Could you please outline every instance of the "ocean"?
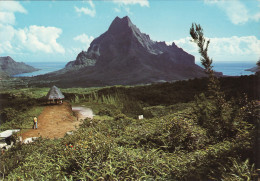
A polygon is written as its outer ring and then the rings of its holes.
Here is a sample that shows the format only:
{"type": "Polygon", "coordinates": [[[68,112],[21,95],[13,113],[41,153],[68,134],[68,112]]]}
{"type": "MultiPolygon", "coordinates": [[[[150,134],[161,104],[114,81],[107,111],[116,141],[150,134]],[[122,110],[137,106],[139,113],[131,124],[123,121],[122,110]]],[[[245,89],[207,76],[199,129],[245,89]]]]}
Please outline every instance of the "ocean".
{"type": "Polygon", "coordinates": [[[233,76],[250,75],[255,73],[250,71],[246,71],[244,70],[252,68],[256,66],[256,62],[245,62],[247,63],[239,62],[216,62],[218,63],[213,63],[213,70],[217,71],[218,72],[222,72],[223,74],[224,75],[233,76]]]}
{"type": "Polygon", "coordinates": [[[68,62],[25,62],[26,64],[35,67],[33,68],[37,68],[41,70],[29,73],[18,74],[13,76],[14,77],[30,77],[34,76],[41,75],[55,71],[59,70],[63,68],[64,68],[67,63],[68,62]]]}
{"type": "MultiPolygon", "coordinates": [[[[252,62],[243,63],[239,62],[216,62],[218,63],[213,63],[213,69],[218,72],[222,72],[224,75],[233,76],[250,75],[255,73],[249,71],[245,71],[245,69],[247,69],[252,68],[256,66],[256,63],[252,62]]],[[[41,70],[35,72],[29,73],[19,74],[13,76],[15,77],[30,77],[44,74],[59,70],[65,67],[65,66],[67,62],[27,62],[25,63],[41,70]]]]}

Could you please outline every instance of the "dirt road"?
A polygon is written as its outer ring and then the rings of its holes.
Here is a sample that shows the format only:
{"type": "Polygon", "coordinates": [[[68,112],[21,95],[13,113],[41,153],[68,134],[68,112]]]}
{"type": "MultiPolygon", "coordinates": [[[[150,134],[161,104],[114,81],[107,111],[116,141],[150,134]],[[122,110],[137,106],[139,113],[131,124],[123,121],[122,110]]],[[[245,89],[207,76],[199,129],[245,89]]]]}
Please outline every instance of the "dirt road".
{"type": "Polygon", "coordinates": [[[22,136],[23,140],[30,137],[38,137],[42,136],[44,138],[59,138],[64,137],[65,133],[76,129],[75,127],[79,125],[81,121],[77,121],[77,117],[74,116],[70,103],[64,102],[63,104],[59,105],[49,105],[45,107],[43,111],[38,118],[38,129],[33,129],[29,130],[26,132],[22,133],[22,136]]]}

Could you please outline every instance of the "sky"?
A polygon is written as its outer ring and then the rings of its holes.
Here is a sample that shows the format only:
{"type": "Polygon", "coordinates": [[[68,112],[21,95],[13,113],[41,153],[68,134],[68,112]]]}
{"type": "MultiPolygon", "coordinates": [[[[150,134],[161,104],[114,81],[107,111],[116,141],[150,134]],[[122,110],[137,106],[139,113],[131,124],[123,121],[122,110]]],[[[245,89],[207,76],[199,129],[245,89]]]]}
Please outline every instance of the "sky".
{"type": "Polygon", "coordinates": [[[213,60],[213,62],[257,62],[260,57],[260,0],[111,0],[59,1],[61,0],[43,1],[27,1],[0,1],[0,56],[11,56],[16,62],[68,62],[76,59],[77,54],[83,50],[87,50],[92,40],[98,37],[108,29],[110,24],[116,16],[121,17],[128,16],[135,25],[139,28],[141,32],[149,35],[152,40],[157,41],[164,41],[168,44],[174,43],[196,57],[196,62],[200,62],[200,57],[198,53],[198,49],[194,43],[190,41],[189,30],[193,22],[199,24],[203,27],[205,36],[210,40],[209,51],[209,55],[213,60]]]}

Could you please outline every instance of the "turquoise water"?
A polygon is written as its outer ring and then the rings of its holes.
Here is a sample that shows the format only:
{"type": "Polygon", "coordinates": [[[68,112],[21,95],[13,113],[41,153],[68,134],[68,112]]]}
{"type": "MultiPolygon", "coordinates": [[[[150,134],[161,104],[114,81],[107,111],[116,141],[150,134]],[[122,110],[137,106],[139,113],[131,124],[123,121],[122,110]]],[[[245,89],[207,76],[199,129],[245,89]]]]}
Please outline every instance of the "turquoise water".
{"type": "Polygon", "coordinates": [[[252,62],[242,63],[244,62],[230,62],[224,63],[220,62],[222,63],[213,63],[213,69],[218,72],[222,72],[225,75],[234,76],[249,75],[254,74],[254,72],[246,71],[244,70],[252,68],[256,66],[256,63],[252,62]]]}
{"type": "Polygon", "coordinates": [[[27,65],[30,65],[34,67],[35,68],[41,69],[38,71],[33,72],[29,73],[26,73],[14,75],[14,77],[30,77],[34,76],[41,75],[55,71],[59,70],[65,67],[65,66],[67,62],[26,62],[27,65]]]}
{"type": "MultiPolygon", "coordinates": [[[[233,76],[248,75],[254,74],[254,73],[249,71],[245,71],[245,69],[248,69],[256,66],[257,65],[253,62],[246,63],[236,62],[230,62],[224,63],[220,62],[222,63],[214,63],[213,65],[214,67],[212,68],[216,71],[221,72],[225,75],[233,76]]],[[[59,70],[65,67],[65,66],[67,62],[26,62],[26,64],[33,66],[33,67],[41,69],[41,70],[35,72],[29,73],[20,74],[13,76],[16,77],[28,77],[40,75],[48,73],[59,70]]]]}

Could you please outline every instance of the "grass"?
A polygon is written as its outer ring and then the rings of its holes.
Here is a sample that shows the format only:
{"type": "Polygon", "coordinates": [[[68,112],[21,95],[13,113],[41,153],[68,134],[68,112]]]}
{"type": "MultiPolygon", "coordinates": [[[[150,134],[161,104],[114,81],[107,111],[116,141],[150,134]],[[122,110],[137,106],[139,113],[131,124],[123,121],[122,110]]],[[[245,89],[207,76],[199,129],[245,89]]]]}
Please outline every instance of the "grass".
{"type": "Polygon", "coordinates": [[[17,98],[28,97],[37,99],[46,96],[49,90],[49,88],[24,88],[20,89],[8,89],[2,90],[1,89],[0,94],[7,94],[12,95],[12,96],[17,98]]]}
{"type": "Polygon", "coordinates": [[[19,113],[19,115],[11,115],[12,117],[12,121],[6,122],[0,125],[0,130],[12,129],[16,128],[31,129],[33,126],[33,117],[36,116],[38,117],[40,115],[44,108],[43,106],[35,106],[26,110],[25,112],[19,113]],[[19,120],[19,122],[16,121],[19,120]]]}
{"type": "Polygon", "coordinates": [[[36,106],[28,110],[25,114],[31,117],[29,118],[31,119],[25,119],[27,120],[23,121],[22,127],[25,128],[32,128],[33,124],[33,120],[34,116],[38,117],[42,112],[44,108],[43,106],[36,106]]]}
{"type": "MultiPolygon", "coordinates": [[[[193,116],[185,111],[181,111],[164,117],[142,120],[143,121],[132,119],[126,117],[110,119],[99,119],[97,116],[94,120],[86,119],[77,131],[72,135],[65,136],[64,138],[57,140],[40,139],[34,143],[15,147],[4,155],[0,160],[8,159],[8,165],[3,164],[1,170],[6,176],[6,179],[37,180],[41,179],[48,180],[63,180],[70,177],[74,180],[182,180],[205,180],[209,178],[218,178],[232,175],[232,171],[227,170],[223,171],[224,168],[231,168],[233,163],[228,161],[228,158],[235,158],[245,156],[245,153],[250,154],[251,144],[248,135],[243,136],[238,139],[230,139],[214,144],[203,141],[203,130],[198,129],[194,129],[195,123],[182,121],[193,116]],[[195,147],[190,150],[185,146],[194,146],[198,143],[192,135],[186,134],[190,129],[193,129],[192,133],[202,140],[200,147],[195,147]],[[173,130],[171,125],[179,125],[173,130]],[[174,147],[170,146],[174,142],[174,147]],[[5,171],[2,170],[5,165],[5,171]]],[[[243,175],[250,178],[252,173],[250,163],[245,167],[243,161],[236,161],[234,167],[239,171],[238,176],[243,175]]]]}
{"type": "MultiPolygon", "coordinates": [[[[52,140],[42,138],[31,144],[15,146],[0,157],[0,167],[1,179],[13,180],[121,180],[226,180],[237,178],[241,180],[254,177],[254,160],[255,122],[259,108],[249,101],[256,98],[252,96],[250,100],[241,96],[234,97],[227,102],[227,109],[222,113],[217,112],[213,101],[206,99],[194,99],[193,95],[201,92],[201,88],[196,88],[200,80],[172,83],[167,83],[147,86],[127,87],[120,86],[112,87],[87,89],[83,88],[61,89],[73,105],[83,105],[93,109],[95,116],[93,120],[85,119],[77,131],[60,139],[52,140]],[[144,114],[145,119],[139,120],[135,118],[139,113],[144,114]],[[209,130],[215,127],[219,128],[216,135],[209,130]],[[220,117],[227,122],[220,122],[220,117]]],[[[17,94],[12,100],[16,103],[30,101],[34,98],[38,99],[47,92],[49,88],[26,88],[20,90],[14,90],[4,93],[17,94]],[[20,92],[25,93],[20,97],[20,92]]],[[[28,119],[31,115],[40,114],[42,107],[37,104],[28,105],[26,110],[22,111],[17,108],[16,112],[24,114],[28,118],[24,120],[24,125],[30,125],[32,120],[28,119]]],[[[252,90],[247,91],[251,94],[255,88],[251,86],[252,90]]]]}

